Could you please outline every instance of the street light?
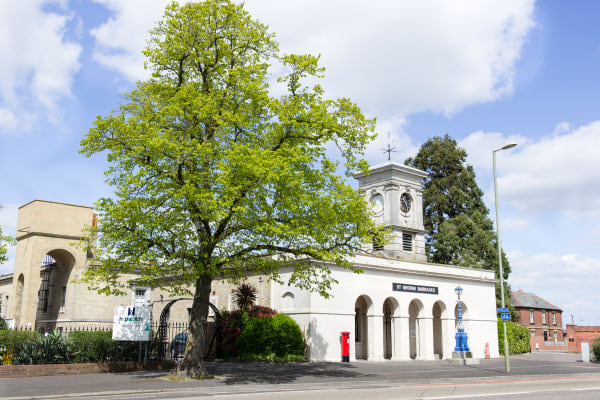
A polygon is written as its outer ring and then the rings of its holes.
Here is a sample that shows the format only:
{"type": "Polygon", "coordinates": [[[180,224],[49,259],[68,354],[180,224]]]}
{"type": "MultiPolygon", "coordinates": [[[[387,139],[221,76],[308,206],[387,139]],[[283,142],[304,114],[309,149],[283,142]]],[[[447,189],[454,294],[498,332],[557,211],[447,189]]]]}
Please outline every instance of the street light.
{"type": "Polygon", "coordinates": [[[468,339],[467,333],[464,330],[462,323],[462,317],[461,302],[460,297],[463,291],[463,289],[459,286],[455,287],[455,292],[458,297],[458,318],[459,320],[457,328],[457,332],[455,336],[456,344],[454,351],[463,353],[461,358],[464,358],[464,353],[470,351],[467,343],[468,339]]]}
{"type": "MultiPolygon", "coordinates": [[[[496,166],[496,152],[512,148],[516,146],[516,143],[511,143],[493,151],[493,168],[494,182],[495,204],[496,218],[497,240],[497,247],[499,267],[499,272],[501,295],[501,302],[502,308],[505,308],[504,287],[503,271],[502,260],[501,247],[498,204],[497,187],[496,166]]],[[[509,348],[508,343],[506,321],[503,319],[504,354],[505,358],[505,372],[510,373],[509,356],[509,348]]]]}

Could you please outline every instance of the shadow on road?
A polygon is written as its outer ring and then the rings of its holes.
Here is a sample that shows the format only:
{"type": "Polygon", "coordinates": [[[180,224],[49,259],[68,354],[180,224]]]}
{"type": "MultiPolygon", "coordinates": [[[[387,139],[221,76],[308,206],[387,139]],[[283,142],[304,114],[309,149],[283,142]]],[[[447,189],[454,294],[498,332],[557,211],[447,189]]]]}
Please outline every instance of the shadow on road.
{"type": "Polygon", "coordinates": [[[228,385],[247,383],[261,384],[262,383],[277,384],[292,383],[302,377],[322,378],[325,380],[332,378],[351,378],[359,376],[370,376],[358,372],[356,367],[350,364],[339,363],[252,363],[248,364],[242,363],[213,363],[205,366],[210,374],[221,376],[225,376],[223,382],[228,385]]]}

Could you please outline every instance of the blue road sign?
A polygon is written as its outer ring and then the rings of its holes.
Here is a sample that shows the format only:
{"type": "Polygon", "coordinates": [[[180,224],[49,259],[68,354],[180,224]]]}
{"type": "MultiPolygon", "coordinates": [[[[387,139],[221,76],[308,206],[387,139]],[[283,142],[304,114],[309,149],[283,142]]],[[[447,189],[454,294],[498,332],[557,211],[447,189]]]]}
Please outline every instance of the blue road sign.
{"type": "Polygon", "coordinates": [[[511,316],[510,313],[503,313],[505,312],[501,313],[501,320],[504,321],[509,321],[511,320],[511,316]]]}
{"type": "Polygon", "coordinates": [[[509,312],[509,309],[507,308],[497,308],[497,312],[500,313],[505,313],[509,312]]]}

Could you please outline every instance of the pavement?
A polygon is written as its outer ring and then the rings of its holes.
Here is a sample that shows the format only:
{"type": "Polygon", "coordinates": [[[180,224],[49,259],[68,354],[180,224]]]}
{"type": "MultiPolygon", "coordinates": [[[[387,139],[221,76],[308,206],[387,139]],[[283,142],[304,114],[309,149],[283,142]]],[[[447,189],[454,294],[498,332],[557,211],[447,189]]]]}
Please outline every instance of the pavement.
{"type": "Polygon", "coordinates": [[[516,382],[520,381],[600,378],[600,363],[582,363],[580,355],[555,352],[536,352],[510,357],[510,374],[504,372],[504,358],[482,359],[479,365],[455,365],[443,360],[429,361],[388,361],[380,362],[362,361],[347,363],[254,363],[206,362],[207,371],[215,377],[207,380],[177,381],[166,379],[168,373],[163,371],[146,371],[136,372],[0,379],[0,399],[106,398],[119,395],[134,394],[139,397],[146,393],[148,398],[175,392],[200,392],[206,395],[217,393],[243,393],[274,390],[318,390],[336,387],[375,387],[379,385],[413,385],[455,383],[516,382]]]}

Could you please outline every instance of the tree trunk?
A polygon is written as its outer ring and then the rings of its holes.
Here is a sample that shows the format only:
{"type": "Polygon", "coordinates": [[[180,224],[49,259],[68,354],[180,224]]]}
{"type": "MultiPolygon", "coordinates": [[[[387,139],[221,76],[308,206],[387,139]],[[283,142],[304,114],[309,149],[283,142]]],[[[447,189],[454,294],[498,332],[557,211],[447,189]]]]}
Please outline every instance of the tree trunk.
{"type": "Polygon", "coordinates": [[[203,358],[205,351],[206,343],[207,321],[209,303],[209,299],[211,288],[212,277],[203,275],[196,280],[195,290],[190,320],[190,330],[186,346],[186,350],[181,364],[179,368],[180,373],[185,373],[186,377],[194,379],[201,378],[206,375],[206,371],[204,367],[203,358]]]}

